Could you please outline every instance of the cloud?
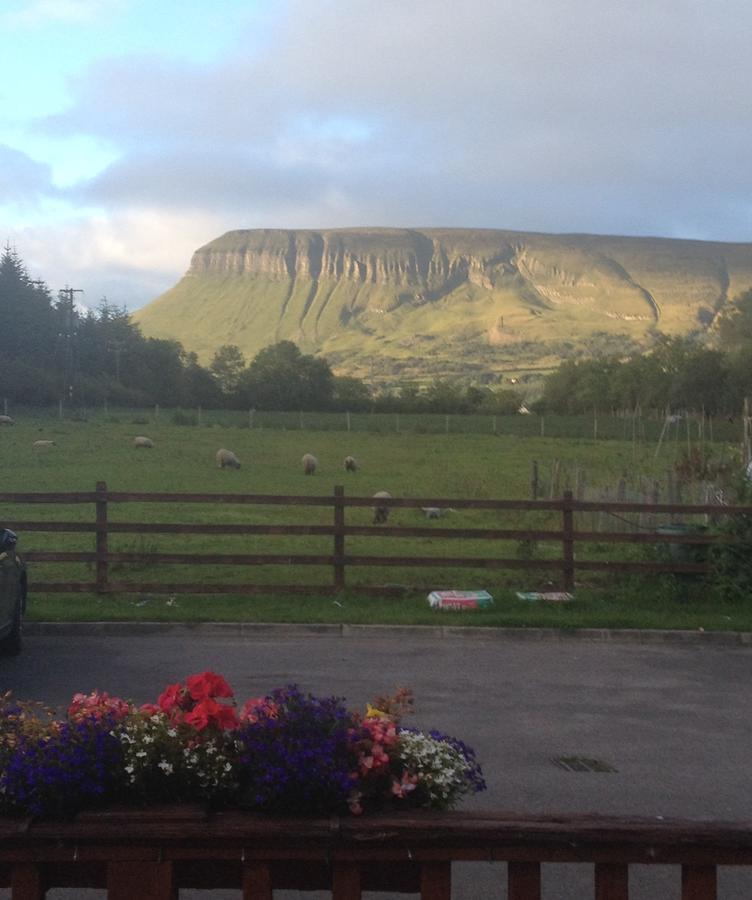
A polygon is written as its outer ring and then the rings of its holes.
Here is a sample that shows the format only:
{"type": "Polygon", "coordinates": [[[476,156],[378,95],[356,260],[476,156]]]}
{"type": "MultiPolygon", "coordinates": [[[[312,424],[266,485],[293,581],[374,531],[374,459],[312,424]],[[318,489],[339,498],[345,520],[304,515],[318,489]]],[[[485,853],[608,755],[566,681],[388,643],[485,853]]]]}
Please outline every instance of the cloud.
{"type": "Polygon", "coordinates": [[[84,290],[83,301],[93,307],[104,294],[114,303],[134,309],[171,287],[188,266],[193,250],[228,229],[222,219],[196,209],[190,217],[172,215],[156,208],[112,214],[84,216],[62,223],[18,229],[10,236],[31,273],[44,279],[54,291],[67,284],[84,290]]]}
{"type": "Polygon", "coordinates": [[[0,24],[8,28],[17,27],[30,28],[56,22],[80,23],[90,21],[121,7],[126,0],[28,0],[19,4],[17,9],[10,10],[0,15],[0,24]]]}
{"type": "Polygon", "coordinates": [[[35,204],[44,197],[55,193],[52,183],[52,174],[50,166],[36,161],[15,148],[0,144],[0,206],[14,204],[12,205],[26,206],[35,204]]]}
{"type": "MultiPolygon", "coordinates": [[[[482,226],[534,230],[653,234],[734,240],[747,239],[752,221],[747,172],[752,134],[752,58],[746,45],[752,11],[747,0],[720,0],[712,6],[695,0],[567,0],[529,0],[523,6],[511,0],[379,0],[276,0],[216,63],[195,63],[152,56],[99,59],[69,85],[75,99],[67,111],[36,123],[41,130],[59,136],[86,135],[116,149],[119,157],[99,173],[60,192],[67,202],[100,208],[101,218],[71,227],[69,234],[92,244],[91,272],[107,264],[136,278],[147,272],[180,274],[197,245],[233,227],[331,227],[349,225],[482,226]],[[154,257],[153,241],[170,244],[154,257]]],[[[61,2],[57,10],[101,11],[106,3],[61,2]]],[[[31,165],[21,183],[42,190],[45,173],[31,165]]]]}

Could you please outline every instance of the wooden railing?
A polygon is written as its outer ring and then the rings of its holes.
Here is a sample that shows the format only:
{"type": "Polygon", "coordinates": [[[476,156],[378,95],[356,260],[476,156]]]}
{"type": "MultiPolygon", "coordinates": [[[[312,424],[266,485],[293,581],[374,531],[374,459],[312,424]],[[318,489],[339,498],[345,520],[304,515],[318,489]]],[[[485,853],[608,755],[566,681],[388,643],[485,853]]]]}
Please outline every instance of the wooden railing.
{"type": "MultiPolygon", "coordinates": [[[[735,514],[752,514],[751,506],[685,505],[578,501],[569,490],[558,500],[522,500],[438,498],[396,498],[383,502],[392,510],[406,508],[470,509],[502,512],[558,514],[560,529],[405,526],[391,521],[383,525],[349,525],[346,521],[346,509],[374,506],[372,497],[347,497],[340,486],[329,496],[295,496],[226,494],[115,492],[99,481],[95,491],[59,493],[0,493],[0,523],[19,532],[90,533],[96,538],[93,551],[34,550],[25,554],[30,563],[87,563],[96,569],[95,582],[47,582],[39,579],[37,565],[33,566],[31,589],[42,592],[224,593],[239,594],[297,593],[324,594],[339,592],[346,587],[346,572],[350,567],[512,569],[543,570],[557,574],[563,590],[572,590],[577,571],[603,571],[700,575],[709,571],[708,563],[674,558],[660,560],[584,559],[578,550],[589,543],[695,546],[716,543],[722,537],[709,533],[664,534],[650,527],[629,531],[588,531],[575,529],[576,514],[607,513],[624,525],[627,515],[654,517],[664,514],[680,518],[700,515],[716,519],[735,514]],[[113,521],[109,515],[113,506],[131,503],[241,505],[330,508],[331,524],[186,524],[162,522],[113,521]],[[293,583],[190,583],[119,581],[111,579],[110,565],[131,563],[145,565],[174,564],[238,567],[259,566],[320,566],[332,568],[332,582],[320,585],[293,583]],[[265,535],[331,538],[331,552],[319,554],[175,552],[111,552],[108,545],[111,534],[237,536],[265,535]],[[347,553],[346,540],[355,536],[393,539],[420,538],[467,540],[553,542],[561,547],[560,557],[447,556],[369,555],[347,553]],[[95,513],[92,521],[26,520],[3,514],[3,507],[9,505],[92,505],[95,513]]],[[[384,593],[385,586],[358,585],[358,591],[384,593]]]]}
{"type": "MultiPolygon", "coordinates": [[[[419,893],[421,900],[450,900],[453,862],[507,863],[497,869],[498,884],[506,880],[509,900],[541,900],[541,871],[547,863],[590,864],[592,888],[576,892],[577,900],[630,900],[630,865],[673,865],[682,900],[717,900],[717,866],[752,866],[752,822],[720,822],[641,819],[587,815],[531,816],[501,813],[408,813],[367,818],[269,819],[231,811],[209,815],[198,807],[176,807],[159,810],[115,810],[87,813],[70,822],[29,822],[0,819],[0,886],[12,887],[12,900],[42,900],[50,887],[106,888],[108,900],[176,900],[179,888],[240,889],[244,900],[272,900],[273,889],[327,890],[334,900],[360,900],[363,890],[419,893]]],[[[472,869],[462,875],[471,884],[465,895],[482,900],[484,892],[472,888],[472,869]]]]}

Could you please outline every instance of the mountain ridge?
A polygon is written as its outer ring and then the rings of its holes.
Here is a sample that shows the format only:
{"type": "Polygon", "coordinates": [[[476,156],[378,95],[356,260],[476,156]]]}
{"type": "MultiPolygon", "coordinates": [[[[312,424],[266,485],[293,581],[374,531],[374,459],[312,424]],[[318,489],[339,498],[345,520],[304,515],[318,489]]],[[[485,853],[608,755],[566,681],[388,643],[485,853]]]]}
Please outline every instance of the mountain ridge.
{"type": "Polygon", "coordinates": [[[248,358],[275,340],[292,339],[306,352],[324,353],[338,371],[377,381],[457,375],[493,380],[500,372],[555,365],[561,358],[605,349],[615,352],[647,346],[656,329],[671,334],[704,334],[734,296],[752,286],[752,244],[665,238],[441,228],[350,228],[342,229],[258,229],[230,231],[197,250],[182,281],[133,316],[148,336],[176,338],[206,361],[221,344],[236,343],[248,358]]]}

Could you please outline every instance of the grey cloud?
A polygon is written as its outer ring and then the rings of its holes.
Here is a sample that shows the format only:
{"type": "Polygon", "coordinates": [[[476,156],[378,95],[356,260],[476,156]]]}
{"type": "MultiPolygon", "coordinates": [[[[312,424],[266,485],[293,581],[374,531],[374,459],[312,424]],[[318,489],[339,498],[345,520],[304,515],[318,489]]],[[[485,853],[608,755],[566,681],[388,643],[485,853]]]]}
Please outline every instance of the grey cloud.
{"type": "Polygon", "coordinates": [[[24,153],[6,145],[0,145],[0,204],[17,204],[21,205],[34,204],[45,196],[55,193],[52,184],[50,167],[42,163],[36,162],[24,153]]]}
{"type": "Polygon", "coordinates": [[[71,110],[39,126],[60,133],[88,132],[119,143],[124,158],[78,190],[81,198],[106,205],[160,202],[177,208],[213,204],[295,226],[294,215],[340,215],[343,221],[306,224],[424,224],[473,224],[560,230],[677,232],[712,227],[727,237],[748,235],[750,221],[747,176],[752,124],[749,93],[752,63],[746,44],[752,13],[747,0],[721,0],[713,6],[693,0],[637,0],[629,5],[615,0],[530,0],[523,5],[506,0],[379,0],[289,0],[277,3],[271,32],[246,53],[241,34],[235,52],[220,64],[199,66],[146,58],[102,61],[76,85],[77,99],[71,110]],[[337,122],[363,123],[363,134],[337,133],[337,122]]]}

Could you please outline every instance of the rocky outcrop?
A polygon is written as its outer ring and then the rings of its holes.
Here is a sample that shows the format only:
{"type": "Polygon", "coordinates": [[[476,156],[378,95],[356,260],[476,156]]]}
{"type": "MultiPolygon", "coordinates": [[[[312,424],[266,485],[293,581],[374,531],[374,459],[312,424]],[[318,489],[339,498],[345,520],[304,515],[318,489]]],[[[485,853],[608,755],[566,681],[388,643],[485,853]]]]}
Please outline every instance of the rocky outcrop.
{"type": "Polygon", "coordinates": [[[411,372],[462,352],[484,357],[480,364],[502,369],[505,355],[518,361],[525,347],[531,358],[561,356],[562,350],[551,351],[551,347],[593,346],[592,335],[608,337],[609,349],[640,343],[653,326],[669,333],[686,334],[713,327],[714,317],[734,296],[752,285],[752,245],[587,235],[552,235],[495,230],[378,228],[323,230],[250,230],[229,232],[196,251],[184,280],[134,316],[147,335],[176,338],[206,359],[223,343],[237,343],[248,356],[276,340],[293,339],[307,352],[321,352],[336,358],[340,370],[363,372],[350,360],[369,359],[371,370],[411,349],[411,372]]]}

